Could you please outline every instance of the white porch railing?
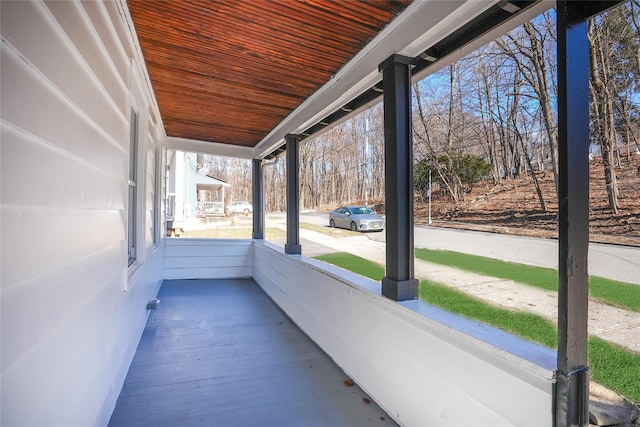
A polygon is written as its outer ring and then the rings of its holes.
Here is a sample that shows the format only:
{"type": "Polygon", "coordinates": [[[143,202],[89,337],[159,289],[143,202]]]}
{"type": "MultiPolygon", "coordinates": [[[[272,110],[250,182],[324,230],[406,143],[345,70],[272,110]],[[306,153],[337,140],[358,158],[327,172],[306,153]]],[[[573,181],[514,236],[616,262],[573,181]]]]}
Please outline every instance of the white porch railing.
{"type": "Polygon", "coordinates": [[[441,310],[417,300],[399,303],[381,296],[380,284],[339,268],[299,255],[286,255],[280,248],[263,240],[167,240],[165,278],[223,277],[252,276],[255,281],[292,320],[313,340],[399,424],[409,426],[436,425],[491,425],[552,426],[553,373],[556,368],[556,352],[504,332],[441,310]]]}
{"type": "Polygon", "coordinates": [[[224,202],[197,202],[196,209],[197,214],[201,215],[204,214],[224,214],[224,202]]]}
{"type": "Polygon", "coordinates": [[[552,426],[552,391],[556,357],[555,352],[501,331],[435,308],[417,300],[399,303],[381,296],[380,284],[344,270],[298,255],[284,255],[281,249],[264,241],[255,241],[253,247],[253,278],[304,332],[312,339],[386,411],[398,424],[410,426],[437,425],[491,425],[552,426]]]}

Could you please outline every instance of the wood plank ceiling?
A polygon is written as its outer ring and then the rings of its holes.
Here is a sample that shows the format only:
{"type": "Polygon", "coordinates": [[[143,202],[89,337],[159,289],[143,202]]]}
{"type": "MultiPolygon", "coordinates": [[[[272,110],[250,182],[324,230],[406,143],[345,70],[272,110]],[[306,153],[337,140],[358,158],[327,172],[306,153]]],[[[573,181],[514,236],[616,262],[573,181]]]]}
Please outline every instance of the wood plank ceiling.
{"type": "Polygon", "coordinates": [[[222,143],[254,148],[278,123],[323,85],[402,11],[413,0],[201,0],[181,1],[129,0],[128,4],[164,124],[167,136],[222,143]]]}

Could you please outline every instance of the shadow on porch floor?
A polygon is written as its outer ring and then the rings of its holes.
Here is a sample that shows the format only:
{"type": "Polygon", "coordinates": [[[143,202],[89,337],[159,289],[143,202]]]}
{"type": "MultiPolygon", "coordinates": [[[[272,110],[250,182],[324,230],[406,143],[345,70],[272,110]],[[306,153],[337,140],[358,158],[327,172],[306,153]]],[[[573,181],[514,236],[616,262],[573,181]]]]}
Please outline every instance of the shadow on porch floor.
{"type": "Polygon", "coordinates": [[[173,280],[164,282],[159,293],[160,307],[151,313],[110,422],[110,426],[340,426],[396,425],[375,402],[365,403],[366,395],[358,386],[348,387],[343,382],[348,376],[280,310],[252,279],[226,279],[222,280],[173,280]]]}

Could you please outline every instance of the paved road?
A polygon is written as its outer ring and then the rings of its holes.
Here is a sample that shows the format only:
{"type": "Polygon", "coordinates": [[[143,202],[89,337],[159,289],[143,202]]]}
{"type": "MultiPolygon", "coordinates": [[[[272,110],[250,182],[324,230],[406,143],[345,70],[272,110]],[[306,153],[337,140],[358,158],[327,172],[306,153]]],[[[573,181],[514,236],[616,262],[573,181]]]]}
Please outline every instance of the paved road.
{"type": "MultiPolygon", "coordinates": [[[[460,252],[489,257],[502,260],[557,269],[558,263],[558,240],[533,238],[483,232],[450,229],[431,226],[416,226],[414,233],[414,245],[418,248],[439,249],[460,252]]],[[[589,252],[589,267],[590,275],[598,276],[630,283],[640,284],[640,248],[615,245],[590,243],[589,252]]],[[[301,214],[300,221],[321,225],[328,225],[328,213],[309,212],[301,214]]],[[[384,233],[368,233],[367,236],[371,239],[384,242],[385,237],[384,233]]]]}
{"type": "MultiPolygon", "coordinates": [[[[414,235],[415,247],[449,250],[514,262],[558,269],[558,241],[553,239],[543,239],[482,232],[449,229],[425,226],[416,226],[414,235]]],[[[640,284],[640,248],[606,244],[591,243],[589,249],[589,274],[630,283],[640,284]]]]}

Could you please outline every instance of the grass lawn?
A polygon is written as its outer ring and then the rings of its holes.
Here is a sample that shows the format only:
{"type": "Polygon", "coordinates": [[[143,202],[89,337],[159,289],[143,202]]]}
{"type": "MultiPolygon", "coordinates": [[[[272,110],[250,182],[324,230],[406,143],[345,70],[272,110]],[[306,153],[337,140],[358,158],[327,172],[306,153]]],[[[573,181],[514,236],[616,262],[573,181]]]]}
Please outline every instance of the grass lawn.
{"type": "MultiPolygon", "coordinates": [[[[556,292],[558,288],[557,270],[508,262],[472,255],[449,251],[433,250],[420,248],[415,250],[416,258],[426,261],[449,266],[492,277],[514,280],[516,282],[556,292]]],[[[640,311],[640,286],[597,277],[591,275],[589,283],[590,296],[595,300],[614,306],[633,311],[640,311]]]]}
{"type": "MultiPolygon", "coordinates": [[[[226,227],[214,227],[207,229],[186,231],[180,236],[186,238],[203,238],[226,239],[252,239],[252,226],[228,226],[226,227]]],[[[265,235],[268,240],[286,238],[286,233],[283,229],[267,227],[265,231],[265,235]]]]}
{"type": "MultiPolygon", "coordinates": [[[[537,315],[500,308],[440,284],[433,283],[422,280],[420,284],[420,298],[430,303],[466,317],[480,321],[551,348],[557,348],[557,329],[553,323],[537,315]]],[[[620,393],[636,403],[640,403],[640,355],[621,348],[596,337],[590,337],[588,344],[589,364],[594,381],[620,393]]],[[[377,281],[381,280],[384,275],[384,268],[378,264],[348,253],[335,253],[316,257],[318,259],[341,267],[377,281]]]]}
{"type": "Polygon", "coordinates": [[[382,265],[348,253],[341,252],[315,256],[316,259],[326,262],[356,273],[374,280],[380,282],[384,276],[385,270],[382,265]]]}
{"type": "MultiPolygon", "coordinates": [[[[189,230],[181,234],[181,237],[192,238],[227,238],[232,239],[236,238],[243,239],[252,239],[252,225],[236,225],[230,226],[215,227],[199,230],[189,230]]],[[[359,232],[353,232],[349,230],[329,227],[306,223],[301,223],[299,227],[309,230],[317,232],[337,238],[361,235],[359,232]]],[[[267,227],[265,231],[265,236],[267,240],[286,239],[286,231],[277,227],[267,227]]]]}
{"type": "Polygon", "coordinates": [[[354,232],[346,229],[338,228],[332,228],[328,226],[323,226],[315,224],[307,223],[300,223],[300,228],[302,228],[338,238],[343,237],[347,237],[361,235],[362,233],[358,232],[354,232]]]}

